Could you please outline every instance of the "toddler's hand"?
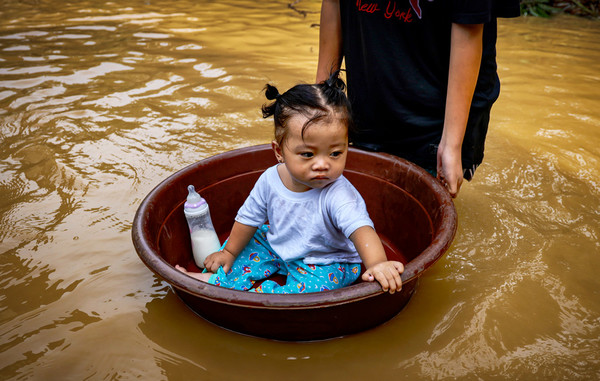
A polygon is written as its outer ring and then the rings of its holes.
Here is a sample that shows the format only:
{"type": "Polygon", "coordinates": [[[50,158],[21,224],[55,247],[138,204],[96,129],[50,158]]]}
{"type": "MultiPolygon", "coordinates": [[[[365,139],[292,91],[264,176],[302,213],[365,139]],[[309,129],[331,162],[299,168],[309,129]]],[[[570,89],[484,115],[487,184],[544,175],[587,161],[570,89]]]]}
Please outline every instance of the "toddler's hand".
{"type": "Polygon", "coordinates": [[[402,283],[400,275],[404,270],[404,267],[402,263],[397,261],[384,261],[386,262],[381,262],[367,269],[362,276],[363,281],[372,281],[376,280],[381,284],[383,291],[388,291],[392,294],[397,291],[400,291],[402,287],[402,283]]]}
{"type": "Polygon", "coordinates": [[[211,254],[205,259],[204,264],[207,271],[214,273],[222,266],[225,273],[226,273],[230,270],[235,258],[233,255],[226,250],[222,250],[211,254]]]}

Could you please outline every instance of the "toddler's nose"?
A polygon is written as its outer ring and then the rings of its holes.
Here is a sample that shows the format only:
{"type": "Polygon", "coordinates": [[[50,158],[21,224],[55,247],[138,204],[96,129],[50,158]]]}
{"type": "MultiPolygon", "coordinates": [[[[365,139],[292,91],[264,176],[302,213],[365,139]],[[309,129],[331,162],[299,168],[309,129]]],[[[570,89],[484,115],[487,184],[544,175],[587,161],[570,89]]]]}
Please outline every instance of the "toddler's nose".
{"type": "Polygon", "coordinates": [[[329,163],[327,159],[323,158],[317,158],[314,163],[313,166],[313,170],[318,171],[323,171],[328,169],[329,167],[329,163]]]}

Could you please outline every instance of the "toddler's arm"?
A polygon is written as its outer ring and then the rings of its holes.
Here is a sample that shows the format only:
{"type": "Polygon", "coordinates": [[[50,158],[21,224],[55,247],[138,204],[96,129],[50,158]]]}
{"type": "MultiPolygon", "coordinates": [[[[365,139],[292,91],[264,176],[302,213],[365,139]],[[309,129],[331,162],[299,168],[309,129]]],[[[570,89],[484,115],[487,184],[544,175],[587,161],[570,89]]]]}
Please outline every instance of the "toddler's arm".
{"type": "Polygon", "coordinates": [[[392,293],[401,289],[402,285],[400,274],[404,271],[404,267],[402,263],[397,261],[388,261],[382,244],[376,232],[369,226],[364,226],[356,230],[349,238],[355,246],[366,268],[366,270],[362,276],[363,281],[372,281],[377,280],[381,285],[383,290],[392,293]]]}
{"type": "Polygon", "coordinates": [[[256,231],[257,227],[250,226],[235,222],[227,242],[223,250],[211,254],[204,260],[204,265],[208,272],[216,272],[220,266],[223,266],[223,270],[226,274],[230,269],[235,259],[252,238],[256,231]]]}

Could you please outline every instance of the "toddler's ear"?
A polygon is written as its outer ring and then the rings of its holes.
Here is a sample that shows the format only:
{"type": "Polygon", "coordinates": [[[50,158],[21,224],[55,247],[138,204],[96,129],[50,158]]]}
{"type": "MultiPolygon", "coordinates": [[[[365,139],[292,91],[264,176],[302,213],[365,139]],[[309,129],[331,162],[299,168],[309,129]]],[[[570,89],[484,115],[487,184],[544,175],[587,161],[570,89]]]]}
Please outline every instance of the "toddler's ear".
{"type": "Polygon", "coordinates": [[[284,160],[281,148],[279,144],[275,141],[272,141],[272,148],[279,163],[283,163],[284,161],[284,160]]]}

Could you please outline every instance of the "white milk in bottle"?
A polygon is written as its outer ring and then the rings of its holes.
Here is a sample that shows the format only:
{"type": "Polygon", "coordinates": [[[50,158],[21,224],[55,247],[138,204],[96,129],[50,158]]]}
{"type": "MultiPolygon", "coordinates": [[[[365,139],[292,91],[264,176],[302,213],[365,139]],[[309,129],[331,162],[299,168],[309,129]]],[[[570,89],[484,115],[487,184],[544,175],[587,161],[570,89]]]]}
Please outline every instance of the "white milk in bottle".
{"type": "Polygon", "coordinates": [[[217,235],[214,229],[210,215],[208,204],[195,190],[194,185],[189,185],[187,199],[184,205],[184,213],[189,227],[194,261],[199,268],[204,268],[204,262],[207,256],[220,249],[220,243],[217,235]]]}

